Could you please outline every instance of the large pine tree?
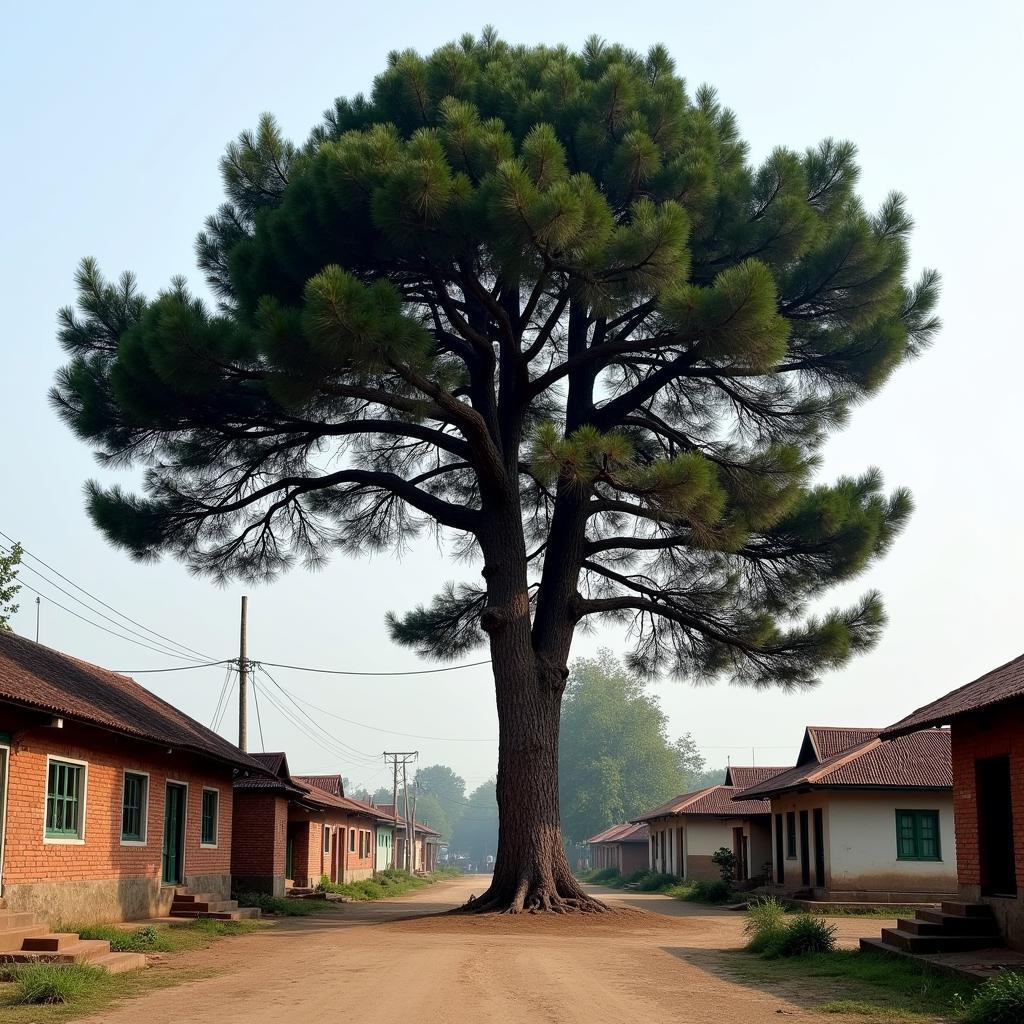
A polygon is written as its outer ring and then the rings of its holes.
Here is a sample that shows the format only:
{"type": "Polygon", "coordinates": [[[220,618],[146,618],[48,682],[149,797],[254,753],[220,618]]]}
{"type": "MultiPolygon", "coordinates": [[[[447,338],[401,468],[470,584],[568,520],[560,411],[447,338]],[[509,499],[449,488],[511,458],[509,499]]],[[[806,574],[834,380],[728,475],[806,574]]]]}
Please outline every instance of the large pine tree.
{"type": "Polygon", "coordinates": [[[60,338],[71,359],[59,372],[52,400],[69,424],[110,466],[146,466],[143,494],[88,484],[89,513],[110,540],[142,559],[169,553],[215,578],[265,578],[294,564],[395,546],[434,529],[481,566],[482,584],[453,583],[426,605],[389,618],[392,637],[426,655],[450,659],[486,643],[492,656],[499,721],[500,846],[493,884],[474,909],[594,909],[571,875],[560,840],[557,783],[559,713],[573,633],[580,624],[616,620],[630,631],[633,669],[786,688],[805,685],[877,641],[884,616],[875,592],[848,609],[813,615],[807,610],[831,585],[851,578],[886,550],[911,511],[906,492],[885,493],[877,471],[830,485],[812,479],[822,439],[933,336],[937,275],[907,283],[909,217],[898,194],[872,214],[857,200],[854,146],[829,140],[800,154],[781,147],[753,167],[733,116],[707,87],[690,97],[663,47],[643,55],[592,38],[578,54],[561,47],[510,47],[488,31],[430,54],[393,53],[369,96],[338,100],[302,147],[286,141],[269,115],[229,147],[221,165],[228,198],[197,238],[198,261],[219,301],[212,308],[177,279],[153,300],[142,297],[129,273],[110,283],[88,259],[78,272],[79,310],[62,310],[60,338]]]}

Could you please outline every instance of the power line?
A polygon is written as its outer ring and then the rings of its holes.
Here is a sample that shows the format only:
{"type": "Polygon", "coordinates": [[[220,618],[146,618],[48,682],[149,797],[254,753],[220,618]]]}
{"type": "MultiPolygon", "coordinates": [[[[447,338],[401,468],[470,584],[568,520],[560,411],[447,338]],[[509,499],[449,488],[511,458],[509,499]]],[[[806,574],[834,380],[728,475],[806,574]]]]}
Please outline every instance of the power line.
{"type": "Polygon", "coordinates": [[[378,672],[328,669],[267,662],[261,662],[262,665],[315,673],[339,675],[366,676],[398,676],[434,674],[491,664],[490,659],[482,661],[438,668],[434,669],[378,672]]]}
{"type": "MultiPolygon", "coordinates": [[[[147,635],[122,624],[115,619],[94,608],[31,566],[26,564],[21,567],[33,573],[49,586],[68,597],[92,613],[99,616],[125,632],[141,639],[158,645],[160,652],[169,656],[185,658],[192,661],[197,660],[190,656],[185,655],[153,639],[147,635]]],[[[23,585],[32,589],[29,585],[22,582],[23,585]]],[[[0,550],[6,550],[2,544],[0,550]]]]}
{"type": "Polygon", "coordinates": [[[262,727],[261,718],[258,700],[257,687],[255,677],[252,681],[252,688],[253,698],[261,744],[261,750],[265,753],[265,745],[262,727]]]}
{"type": "Polygon", "coordinates": [[[153,669],[145,669],[125,670],[123,669],[111,670],[120,674],[130,675],[160,673],[186,671],[194,669],[211,667],[228,664],[234,664],[237,659],[225,659],[220,661],[214,661],[202,663],[153,669]]]}
{"type": "MultiPolygon", "coordinates": [[[[140,647],[148,649],[162,655],[176,657],[186,660],[193,660],[183,655],[172,654],[117,632],[89,619],[64,605],[26,583],[22,582],[19,585],[44,598],[52,604],[86,623],[111,635],[140,647]]],[[[198,665],[188,667],[203,667],[198,665]]]]}
{"type": "MultiPolygon", "coordinates": [[[[158,632],[133,619],[102,600],[64,575],[27,549],[22,545],[22,552],[69,584],[88,596],[101,605],[136,626],[157,637],[204,659],[209,659],[209,655],[205,655],[158,632]]],[[[0,537],[4,537],[10,544],[19,543],[0,529],[0,537]]]]}
{"type": "Polygon", "coordinates": [[[496,743],[498,738],[483,737],[444,737],[419,734],[412,734],[395,730],[387,729],[352,720],[322,708],[300,697],[293,698],[306,706],[329,717],[366,729],[390,735],[395,735],[410,738],[441,741],[476,742],[496,743]]]}

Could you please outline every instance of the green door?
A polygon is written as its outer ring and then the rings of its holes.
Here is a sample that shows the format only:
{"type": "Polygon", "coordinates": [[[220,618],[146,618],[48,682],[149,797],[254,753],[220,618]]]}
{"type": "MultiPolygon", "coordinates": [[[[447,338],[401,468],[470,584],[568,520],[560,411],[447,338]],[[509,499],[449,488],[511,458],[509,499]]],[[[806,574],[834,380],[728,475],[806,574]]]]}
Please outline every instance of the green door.
{"type": "Polygon", "coordinates": [[[166,788],[163,849],[163,884],[168,885],[181,885],[184,880],[184,844],[185,826],[186,786],[174,783],[167,783],[166,788]]]}

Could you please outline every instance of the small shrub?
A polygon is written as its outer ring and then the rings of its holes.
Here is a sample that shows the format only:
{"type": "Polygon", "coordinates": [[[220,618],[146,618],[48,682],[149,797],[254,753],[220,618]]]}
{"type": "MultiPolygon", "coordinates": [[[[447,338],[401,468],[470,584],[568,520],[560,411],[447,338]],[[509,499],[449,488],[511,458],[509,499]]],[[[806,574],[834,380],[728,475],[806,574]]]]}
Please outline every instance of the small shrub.
{"type": "Polygon", "coordinates": [[[32,964],[17,965],[4,973],[5,978],[14,982],[16,986],[14,1001],[23,1005],[68,1004],[89,995],[108,982],[109,975],[100,968],[82,964],[66,964],[36,963],[32,964]]]}
{"type": "Polygon", "coordinates": [[[764,942],[760,951],[767,958],[800,956],[815,953],[828,953],[834,951],[837,926],[810,914],[799,914],[794,917],[780,930],[764,942]]]}
{"type": "Polygon", "coordinates": [[[645,877],[636,882],[636,886],[640,891],[647,892],[658,892],[679,884],[680,880],[677,876],[671,874],[663,873],[648,872],[645,877]]]}
{"type": "Polygon", "coordinates": [[[762,953],[777,941],[780,934],[785,929],[786,910],[783,904],[773,896],[757,898],[749,905],[744,922],[744,934],[748,936],[747,950],[754,953],[762,953]]]}
{"type": "Polygon", "coordinates": [[[1024,974],[1010,971],[986,981],[980,986],[969,1000],[957,996],[958,1019],[967,1024],[1024,1024],[1024,974]]]}
{"type": "MultiPolygon", "coordinates": [[[[280,916],[307,916],[327,910],[333,909],[333,905],[326,900],[277,897],[265,893],[249,892],[240,892],[232,896],[244,907],[258,907],[262,914],[280,916]]],[[[220,923],[240,923],[238,922],[216,922],[220,923]]]]}
{"type": "Polygon", "coordinates": [[[82,939],[108,941],[112,952],[152,952],[164,949],[165,944],[159,930],[151,925],[132,929],[119,928],[111,925],[87,925],[85,926],[69,926],[66,930],[78,933],[82,939]]]}
{"type": "Polygon", "coordinates": [[[711,859],[714,864],[719,868],[721,880],[730,886],[735,880],[736,874],[736,858],[734,853],[728,847],[720,847],[712,854],[711,859]]]}
{"type": "Polygon", "coordinates": [[[621,877],[619,869],[615,867],[610,867],[601,869],[593,869],[583,874],[581,877],[584,882],[595,884],[610,884],[621,877]]]}
{"type": "Polygon", "coordinates": [[[685,901],[712,904],[718,904],[728,901],[734,893],[728,884],[720,880],[695,880],[679,883],[667,890],[668,894],[685,901]]]}

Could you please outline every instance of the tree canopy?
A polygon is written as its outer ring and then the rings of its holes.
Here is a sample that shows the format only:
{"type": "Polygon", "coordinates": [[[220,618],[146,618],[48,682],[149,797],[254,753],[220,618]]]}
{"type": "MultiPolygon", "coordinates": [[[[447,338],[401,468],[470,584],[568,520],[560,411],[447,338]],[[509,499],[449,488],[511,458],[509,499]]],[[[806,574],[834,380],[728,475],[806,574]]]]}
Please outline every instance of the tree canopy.
{"type": "Polygon", "coordinates": [[[333,554],[400,549],[426,531],[440,533],[454,555],[477,562],[483,578],[449,582],[430,602],[389,616],[391,637],[429,657],[452,658],[488,641],[494,667],[499,727],[497,794],[504,821],[494,887],[478,907],[587,907],[558,842],[556,777],[559,708],[574,631],[602,620],[622,622],[634,641],[628,662],[635,671],[781,687],[806,686],[877,641],[885,618],[879,594],[869,591],[847,608],[816,611],[828,589],[857,575],[887,550],[912,510],[906,490],[885,491],[878,470],[828,483],[815,478],[823,439],[936,334],[937,273],[908,280],[910,213],[896,192],[872,212],[858,199],[855,146],[829,138],[800,152],[780,146],[753,163],[734,116],[708,86],[689,93],[664,46],[642,53],[591,38],[578,53],[561,46],[510,46],[489,30],[424,55],[394,52],[368,95],[338,99],[303,144],[287,140],[270,114],[230,145],[220,165],[227,198],[197,237],[197,254],[215,305],[177,279],[149,300],[129,272],[112,282],[88,259],[77,272],[78,308],[60,311],[60,341],[69,356],[51,393],[58,411],[107,467],[143,467],[139,490],[88,484],[89,513],[111,542],[146,560],[168,552],[216,579],[269,577],[299,561],[318,568],[333,554]]]}
{"type": "Polygon", "coordinates": [[[674,743],[667,734],[667,719],[656,698],[645,692],[643,684],[608,651],[601,651],[596,658],[573,661],[562,707],[559,784],[563,832],[567,842],[581,842],[611,824],[622,822],[687,790],[703,770],[703,760],[688,734],[674,743]]]}
{"type": "Polygon", "coordinates": [[[0,629],[10,629],[10,619],[18,611],[20,606],[14,601],[22,586],[18,582],[18,568],[21,563],[23,550],[20,544],[16,542],[8,549],[0,547],[0,629]]]}

